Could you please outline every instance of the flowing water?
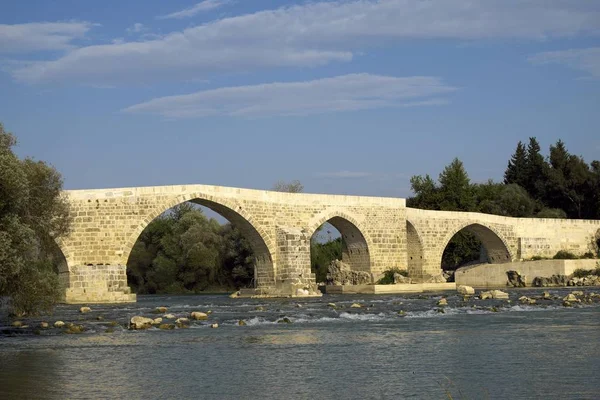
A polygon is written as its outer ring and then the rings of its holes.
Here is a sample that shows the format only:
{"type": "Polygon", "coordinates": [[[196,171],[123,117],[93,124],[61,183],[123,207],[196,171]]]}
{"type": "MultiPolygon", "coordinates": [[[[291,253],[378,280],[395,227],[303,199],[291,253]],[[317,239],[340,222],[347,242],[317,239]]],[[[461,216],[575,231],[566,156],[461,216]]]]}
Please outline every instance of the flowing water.
{"type": "MultiPolygon", "coordinates": [[[[510,290],[510,300],[464,300],[454,293],[447,293],[448,305],[441,314],[437,305],[440,295],[348,296],[327,295],[317,299],[230,299],[226,296],[139,296],[137,304],[92,306],[92,312],[80,315],[78,306],[59,306],[52,317],[22,320],[31,328],[0,327],[0,399],[92,399],[115,398],[142,399],[192,398],[221,399],[259,398],[264,399],[404,399],[600,399],[600,299],[563,308],[561,299],[572,290],[553,289],[553,300],[538,300],[536,305],[521,305],[517,299],[522,295],[539,296],[542,290],[510,290]],[[158,306],[168,306],[168,312],[180,317],[189,315],[190,311],[212,311],[207,321],[192,321],[188,329],[129,331],[125,327],[130,317],[137,315],[159,317],[152,311],[158,306]],[[87,330],[80,334],[64,334],[64,328],[37,329],[41,320],[73,322],[85,326],[87,330]],[[292,323],[277,323],[286,316],[292,323]],[[210,329],[210,323],[219,323],[218,329],[210,329]],[[360,303],[362,308],[350,308],[353,303],[360,303]],[[112,320],[121,325],[111,327],[112,320]],[[248,325],[238,326],[243,319],[248,325]]],[[[585,292],[600,293],[600,287],[585,292]]]]}

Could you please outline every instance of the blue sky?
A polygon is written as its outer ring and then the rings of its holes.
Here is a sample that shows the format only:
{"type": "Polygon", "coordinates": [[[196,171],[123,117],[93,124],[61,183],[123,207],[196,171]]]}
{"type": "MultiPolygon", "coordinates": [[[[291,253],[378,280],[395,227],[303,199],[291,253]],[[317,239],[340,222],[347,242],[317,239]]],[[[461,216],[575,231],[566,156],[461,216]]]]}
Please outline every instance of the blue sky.
{"type": "Polygon", "coordinates": [[[220,0],[192,1],[43,1],[2,2],[0,6],[0,121],[19,138],[18,154],[49,161],[61,171],[68,189],[196,183],[267,189],[277,180],[301,180],[307,192],[317,192],[402,197],[410,196],[409,176],[428,173],[435,176],[456,156],[463,160],[473,181],[500,180],[517,142],[536,135],[544,150],[561,137],[571,152],[582,156],[589,162],[600,157],[600,2],[595,0],[381,0],[313,1],[307,2],[220,0]]]}

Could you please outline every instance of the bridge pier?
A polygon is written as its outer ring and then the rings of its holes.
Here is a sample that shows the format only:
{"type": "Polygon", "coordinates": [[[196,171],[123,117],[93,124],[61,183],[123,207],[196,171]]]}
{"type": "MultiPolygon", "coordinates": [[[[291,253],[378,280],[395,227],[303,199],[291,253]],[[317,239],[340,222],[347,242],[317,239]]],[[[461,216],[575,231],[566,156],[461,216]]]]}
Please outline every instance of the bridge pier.
{"type": "Polygon", "coordinates": [[[64,301],[69,304],[94,303],[109,303],[132,302],[136,302],[136,296],[127,285],[126,266],[122,265],[97,264],[95,265],[89,265],[73,266],[66,274],[61,272],[61,280],[65,288],[65,296],[64,301]]]}

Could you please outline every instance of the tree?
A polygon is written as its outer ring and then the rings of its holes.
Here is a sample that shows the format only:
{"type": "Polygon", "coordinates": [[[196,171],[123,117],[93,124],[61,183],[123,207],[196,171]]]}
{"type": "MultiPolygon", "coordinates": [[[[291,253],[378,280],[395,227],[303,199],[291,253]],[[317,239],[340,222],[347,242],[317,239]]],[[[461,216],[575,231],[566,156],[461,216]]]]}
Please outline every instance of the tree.
{"type": "Polygon", "coordinates": [[[527,173],[527,153],[524,145],[520,140],[515,151],[508,163],[508,166],[504,174],[504,184],[516,184],[524,187],[526,185],[527,173]]]}
{"type": "Polygon", "coordinates": [[[473,190],[467,173],[462,162],[456,157],[440,174],[439,178],[440,186],[439,190],[440,200],[440,209],[447,211],[474,211],[475,207],[475,202],[473,190]]]}
{"type": "Polygon", "coordinates": [[[68,234],[71,220],[67,201],[61,196],[62,182],[60,174],[52,167],[43,162],[29,159],[19,160],[11,149],[16,143],[15,137],[4,130],[4,126],[0,123],[0,296],[10,297],[10,307],[15,314],[35,313],[49,311],[62,294],[57,272],[58,264],[64,260],[57,249],[56,240],[68,234]]]}
{"type": "Polygon", "coordinates": [[[525,174],[524,183],[524,187],[531,196],[536,200],[543,201],[546,191],[546,185],[548,165],[540,152],[540,146],[535,137],[530,137],[527,149],[525,174]]]}
{"type": "Polygon", "coordinates": [[[284,181],[280,180],[275,183],[272,188],[273,191],[292,193],[300,193],[304,191],[304,187],[299,180],[293,180],[288,183],[284,181]]]}

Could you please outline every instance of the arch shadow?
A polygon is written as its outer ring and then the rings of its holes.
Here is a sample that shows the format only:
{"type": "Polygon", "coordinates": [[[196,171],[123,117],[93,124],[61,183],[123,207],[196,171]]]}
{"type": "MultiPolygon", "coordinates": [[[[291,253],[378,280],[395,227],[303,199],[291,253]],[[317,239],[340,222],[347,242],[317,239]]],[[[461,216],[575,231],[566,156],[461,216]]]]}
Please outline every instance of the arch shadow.
{"type": "Polygon", "coordinates": [[[252,215],[245,210],[241,204],[231,200],[218,198],[200,193],[194,193],[175,197],[171,200],[160,204],[147,214],[127,241],[122,258],[128,262],[134,245],[143,231],[150,222],[169,209],[185,202],[190,202],[207,207],[225,218],[240,231],[249,243],[254,253],[255,273],[255,286],[265,286],[273,283],[276,271],[275,249],[272,244],[271,236],[260,226],[255,223],[252,215]]]}
{"type": "Polygon", "coordinates": [[[371,261],[370,248],[372,248],[372,243],[367,235],[365,236],[363,228],[356,218],[343,211],[337,210],[327,210],[311,220],[308,229],[308,237],[312,238],[315,233],[320,226],[327,222],[334,226],[340,233],[342,237],[342,261],[350,266],[352,270],[371,273],[371,261]]]}
{"type": "Polygon", "coordinates": [[[443,242],[444,245],[437,256],[440,266],[442,260],[443,254],[451,239],[458,233],[462,231],[467,231],[473,234],[481,241],[486,253],[488,263],[495,264],[508,263],[513,261],[514,257],[505,239],[493,228],[476,223],[468,222],[456,229],[446,236],[443,242]]]}

